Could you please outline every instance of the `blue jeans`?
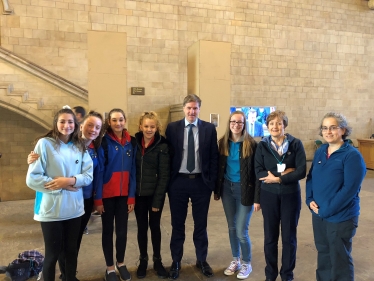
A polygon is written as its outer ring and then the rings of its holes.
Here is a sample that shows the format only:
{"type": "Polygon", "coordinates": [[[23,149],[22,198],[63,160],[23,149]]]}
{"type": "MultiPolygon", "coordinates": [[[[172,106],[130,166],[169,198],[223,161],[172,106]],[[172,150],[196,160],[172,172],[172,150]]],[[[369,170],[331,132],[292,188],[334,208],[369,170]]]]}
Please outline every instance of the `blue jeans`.
{"type": "Polygon", "coordinates": [[[224,182],[222,196],[222,201],[228,225],[230,243],[233,257],[240,257],[240,248],[242,252],[242,258],[243,262],[248,263],[251,261],[251,244],[250,239],[248,233],[249,222],[253,211],[253,205],[249,206],[245,206],[241,204],[241,188],[240,183],[235,183],[225,180],[224,182]]]}

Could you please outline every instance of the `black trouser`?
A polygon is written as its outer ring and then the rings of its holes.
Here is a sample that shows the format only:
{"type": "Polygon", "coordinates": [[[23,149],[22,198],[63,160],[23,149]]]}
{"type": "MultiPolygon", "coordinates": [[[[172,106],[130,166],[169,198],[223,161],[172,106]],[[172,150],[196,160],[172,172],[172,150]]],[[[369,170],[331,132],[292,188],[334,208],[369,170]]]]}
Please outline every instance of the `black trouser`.
{"type": "Polygon", "coordinates": [[[172,232],[170,244],[171,255],[174,262],[180,262],[183,256],[183,249],[185,238],[185,225],[188,209],[188,205],[190,198],[192,205],[192,215],[194,222],[194,227],[193,238],[197,260],[202,261],[206,261],[208,250],[207,219],[210,201],[212,192],[204,182],[202,177],[191,179],[180,176],[178,176],[171,185],[168,194],[171,214],[172,226],[172,232]]]}
{"type": "Polygon", "coordinates": [[[282,265],[280,271],[281,278],[286,280],[293,279],[293,271],[295,267],[297,244],[297,228],[301,207],[301,200],[300,191],[288,194],[277,194],[261,189],[261,193],[260,202],[263,216],[264,232],[264,249],[266,265],[265,270],[265,274],[268,279],[275,280],[278,275],[278,251],[279,227],[281,227],[282,253],[282,265]]]}
{"type": "Polygon", "coordinates": [[[318,254],[316,276],[317,281],[354,281],[354,269],[353,260],[351,255],[352,247],[352,239],[355,235],[358,224],[358,218],[357,216],[349,220],[338,223],[329,222],[317,216],[313,215],[313,220],[312,218],[315,244],[318,254]]]}
{"type": "MultiPolygon", "coordinates": [[[[93,197],[92,197],[88,199],[84,199],[84,208],[85,212],[83,216],[81,217],[81,221],[80,230],[77,242],[77,255],[78,255],[82,239],[83,234],[86,227],[91,216],[93,206],[94,202],[93,197]]],[[[60,270],[62,275],[62,279],[65,281],[65,263],[64,265],[65,258],[63,252],[59,255],[58,261],[60,270]]]]}
{"type": "Polygon", "coordinates": [[[106,198],[103,199],[104,212],[101,216],[102,220],[102,243],[103,251],[107,267],[114,266],[113,253],[113,242],[114,222],[115,222],[116,244],[115,242],[116,252],[116,261],[119,263],[123,263],[126,249],[127,239],[128,210],[127,200],[129,198],[126,196],[116,196],[118,197],[106,198]]]}
{"type": "Polygon", "coordinates": [[[163,207],[163,203],[158,212],[152,211],[153,196],[136,196],[135,213],[137,222],[138,230],[137,236],[140,255],[143,258],[147,256],[148,240],[148,225],[151,232],[151,238],[153,249],[153,256],[160,258],[161,256],[160,252],[161,250],[161,231],[160,226],[163,207]]]}
{"type": "Polygon", "coordinates": [[[43,277],[45,281],[55,281],[55,266],[61,252],[65,258],[65,275],[66,281],[75,281],[75,278],[77,266],[77,243],[81,221],[81,217],[72,219],[63,221],[45,222],[41,222],[41,226],[43,234],[45,246],[45,257],[43,265],[43,277]]]}

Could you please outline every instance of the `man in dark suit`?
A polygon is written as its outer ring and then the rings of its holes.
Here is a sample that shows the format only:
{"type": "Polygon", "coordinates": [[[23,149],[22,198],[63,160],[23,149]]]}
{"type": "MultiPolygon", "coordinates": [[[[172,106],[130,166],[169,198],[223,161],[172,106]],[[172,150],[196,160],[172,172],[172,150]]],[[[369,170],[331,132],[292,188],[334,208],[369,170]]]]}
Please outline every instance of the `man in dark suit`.
{"type": "Polygon", "coordinates": [[[247,128],[249,134],[253,137],[260,137],[264,136],[263,125],[261,122],[257,121],[257,112],[255,109],[251,108],[248,113],[247,128]]]}
{"type": "Polygon", "coordinates": [[[201,104],[201,100],[198,96],[190,94],[184,98],[183,105],[183,110],[186,117],[182,120],[170,123],[166,130],[166,137],[171,146],[172,161],[171,162],[171,179],[168,193],[171,213],[172,227],[172,232],[170,246],[173,263],[170,269],[169,275],[169,279],[178,279],[181,266],[181,261],[183,254],[183,246],[185,239],[185,224],[188,208],[188,203],[191,198],[192,205],[192,214],[194,221],[194,229],[193,238],[197,260],[196,265],[202,272],[205,276],[209,277],[213,276],[213,272],[206,260],[208,250],[207,221],[208,212],[211,195],[215,187],[215,183],[217,176],[217,165],[218,158],[217,135],[216,130],[213,124],[198,119],[201,104]]]}

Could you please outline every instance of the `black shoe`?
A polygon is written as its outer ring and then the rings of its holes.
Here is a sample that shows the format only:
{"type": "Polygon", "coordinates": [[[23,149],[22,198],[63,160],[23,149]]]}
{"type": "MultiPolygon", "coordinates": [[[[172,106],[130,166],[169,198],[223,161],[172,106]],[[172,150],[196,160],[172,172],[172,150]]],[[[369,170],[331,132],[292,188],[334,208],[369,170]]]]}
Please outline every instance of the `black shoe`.
{"type": "Polygon", "coordinates": [[[282,281],[292,281],[294,279],[283,279],[282,277],[282,281]]]}
{"type": "Polygon", "coordinates": [[[201,262],[203,261],[198,261],[197,260],[196,265],[206,277],[211,277],[213,276],[213,272],[212,269],[209,264],[205,261],[201,262]]]}
{"type": "Polygon", "coordinates": [[[146,274],[146,272],[148,265],[148,256],[144,257],[139,256],[139,265],[137,271],[137,277],[140,279],[145,278],[146,274]]]}
{"type": "Polygon", "coordinates": [[[265,281],[276,281],[276,279],[274,279],[266,278],[265,281]]]}
{"type": "Polygon", "coordinates": [[[168,274],[162,263],[162,259],[161,258],[153,257],[154,265],[154,269],[157,273],[158,277],[164,279],[168,277],[168,274]]]}
{"type": "Polygon", "coordinates": [[[177,279],[179,276],[179,272],[181,269],[181,263],[179,262],[173,262],[170,268],[169,275],[169,279],[177,279]]]}

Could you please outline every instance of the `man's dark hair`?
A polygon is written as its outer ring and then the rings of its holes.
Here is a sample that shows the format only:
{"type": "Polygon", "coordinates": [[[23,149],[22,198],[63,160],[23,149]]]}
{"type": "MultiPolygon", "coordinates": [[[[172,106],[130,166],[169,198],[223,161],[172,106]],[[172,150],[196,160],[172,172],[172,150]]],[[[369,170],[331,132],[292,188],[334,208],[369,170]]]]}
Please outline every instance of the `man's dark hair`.
{"type": "Polygon", "coordinates": [[[81,106],[75,106],[77,107],[73,107],[73,109],[76,113],[80,113],[81,114],[81,118],[84,118],[86,114],[86,113],[85,109],[81,106]]]}

